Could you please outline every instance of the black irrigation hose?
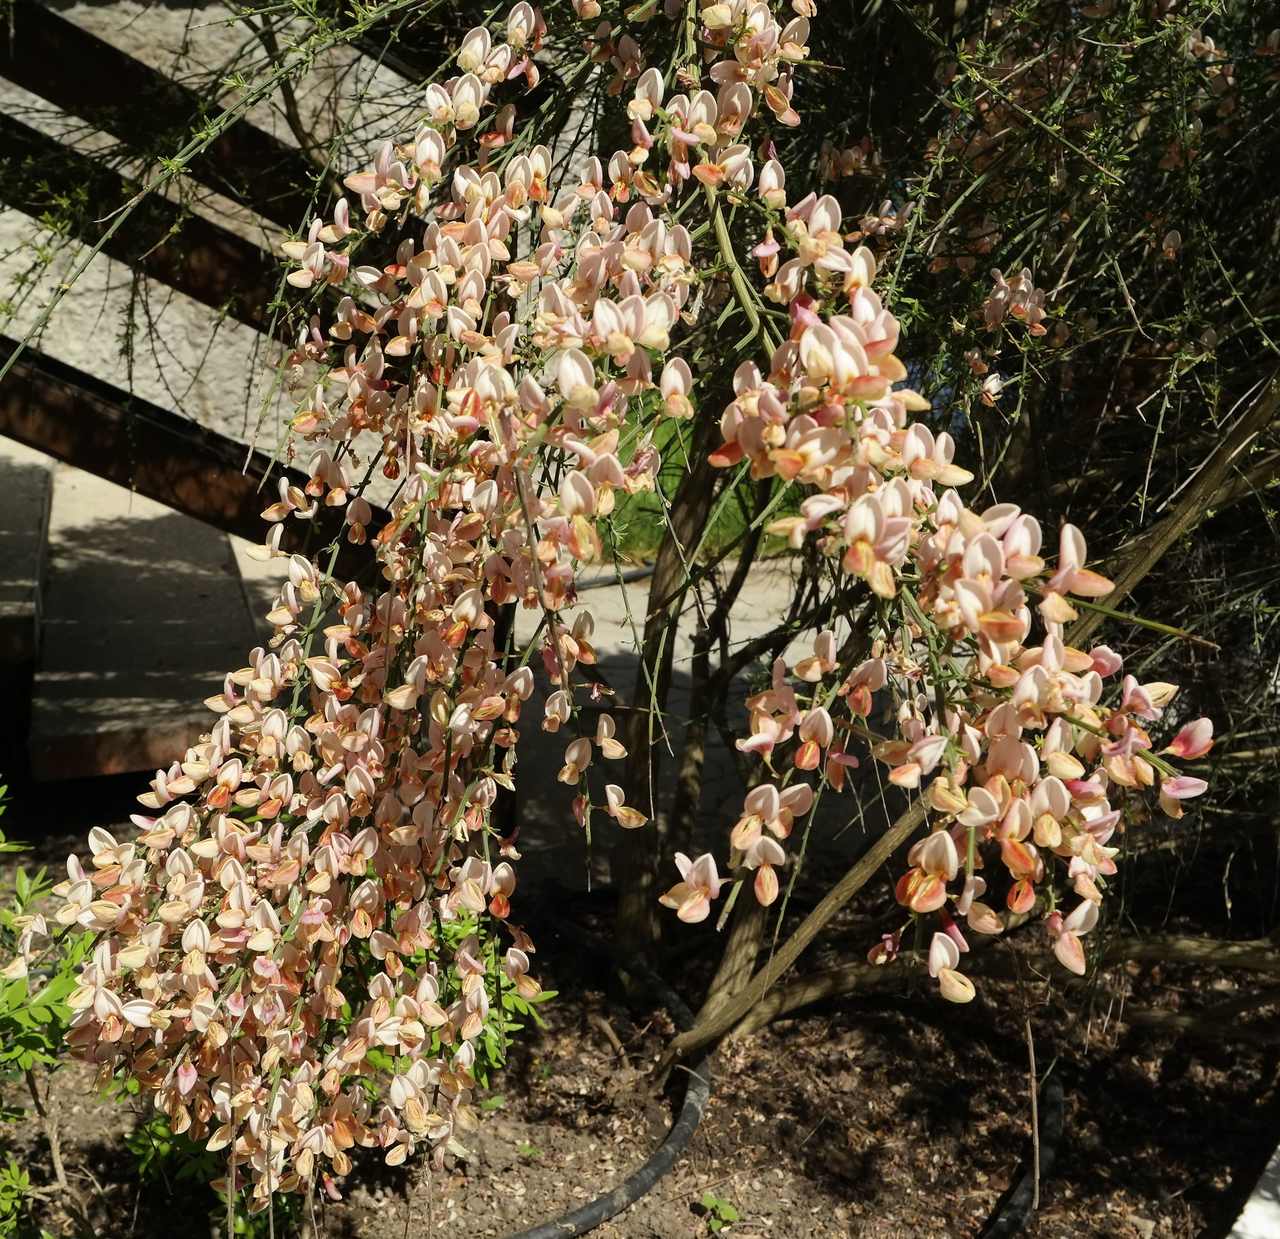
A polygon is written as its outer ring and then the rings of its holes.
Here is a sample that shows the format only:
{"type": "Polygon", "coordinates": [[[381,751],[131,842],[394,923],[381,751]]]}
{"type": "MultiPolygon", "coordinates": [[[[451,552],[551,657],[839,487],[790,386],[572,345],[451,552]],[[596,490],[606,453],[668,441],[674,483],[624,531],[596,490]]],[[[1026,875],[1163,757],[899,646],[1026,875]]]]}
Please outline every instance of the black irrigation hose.
{"type": "MultiPolygon", "coordinates": [[[[1035,1168],[1033,1159],[1029,1163],[1018,1181],[998,1203],[987,1225],[981,1233],[980,1239],[998,1239],[1019,1234],[1030,1220],[1035,1192],[1035,1168]]],[[[1060,1076],[1055,1073],[1050,1075],[1042,1090],[1039,1104],[1040,1116],[1040,1182],[1044,1182],[1051,1173],[1062,1138],[1064,1125],[1064,1093],[1060,1076]]]]}
{"type": "Polygon", "coordinates": [[[578,581],[576,587],[579,593],[593,589],[637,582],[646,579],[654,574],[654,566],[648,565],[625,570],[621,572],[603,573],[597,576],[578,581]]]}
{"type": "MultiPolygon", "coordinates": [[[[704,1114],[710,1096],[712,1051],[709,1051],[689,1072],[682,1109],[666,1138],[643,1165],[613,1190],[566,1215],[513,1235],[509,1239],[558,1239],[585,1234],[621,1212],[640,1199],[668,1172],[687,1147],[704,1114]]],[[[652,972],[644,968],[642,979],[667,1006],[683,1027],[692,1027],[693,1014],[684,1002],[652,972]]]]}
{"type": "MultiPolygon", "coordinates": [[[[559,1239],[586,1234],[645,1196],[672,1167],[689,1144],[703,1116],[710,1097],[712,1047],[689,1072],[682,1109],[664,1141],[638,1170],[612,1191],[565,1215],[513,1235],[508,1239],[559,1239]]],[[[1021,1233],[1030,1220],[1036,1192],[1037,1174],[1033,1155],[1016,1184],[998,1202],[979,1239],[1001,1239],[1021,1233]]],[[[1059,1073],[1050,1074],[1039,1097],[1039,1183],[1050,1178],[1063,1136],[1065,1114],[1064,1091],[1059,1073]]],[[[632,965],[655,996],[665,1003],[682,1026],[689,1029],[694,1023],[693,1013],[678,995],[649,968],[632,965]]]]}

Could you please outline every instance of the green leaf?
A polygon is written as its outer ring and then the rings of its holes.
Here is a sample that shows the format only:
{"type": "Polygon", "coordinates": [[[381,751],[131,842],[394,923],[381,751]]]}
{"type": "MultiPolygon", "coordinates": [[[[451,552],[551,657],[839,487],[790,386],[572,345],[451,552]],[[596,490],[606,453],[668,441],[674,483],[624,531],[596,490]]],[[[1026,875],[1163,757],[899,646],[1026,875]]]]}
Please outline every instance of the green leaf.
{"type": "Polygon", "coordinates": [[[393,1071],[396,1066],[393,1057],[384,1050],[372,1048],[367,1051],[366,1058],[371,1065],[382,1071],[393,1071]]]}

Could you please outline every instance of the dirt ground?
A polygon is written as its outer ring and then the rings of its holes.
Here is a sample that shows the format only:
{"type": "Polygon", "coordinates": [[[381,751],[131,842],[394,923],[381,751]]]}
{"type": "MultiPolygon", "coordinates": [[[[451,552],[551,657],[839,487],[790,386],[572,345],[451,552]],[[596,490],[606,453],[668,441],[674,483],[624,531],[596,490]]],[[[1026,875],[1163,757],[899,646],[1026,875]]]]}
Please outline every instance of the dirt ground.
{"type": "MultiPolygon", "coordinates": [[[[941,1002],[925,978],[881,992],[829,1001],[722,1049],[713,1064],[713,1100],[687,1152],[644,1199],[595,1233],[607,1239],[681,1239],[712,1234],[701,1200],[710,1191],[741,1215],[727,1234],[784,1236],[979,1237],[1031,1156],[1025,1020],[1030,1017],[1039,1069],[1058,1074],[1066,1100],[1063,1133],[1028,1234],[1045,1239],[1225,1236],[1280,1136],[1280,1051],[1263,1043],[1275,1017],[1250,1016],[1252,1036],[1173,1036],[1129,1025],[1119,1017],[1134,1009],[1188,1013],[1230,999],[1249,974],[1132,964],[1065,996],[1037,932],[998,948],[1015,980],[981,979],[977,1001],[962,1009],[941,1002]]],[[[470,1139],[472,1157],[436,1175],[363,1161],[317,1220],[324,1239],[395,1239],[457,1232],[502,1237],[570,1210],[622,1180],[664,1138],[679,1099],[679,1072],[662,1093],[651,1071],[674,1029],[669,1011],[626,1004],[607,958],[583,947],[608,936],[610,898],[545,883],[521,892],[539,951],[540,978],[561,995],[543,1008],[546,1026],[521,1040],[483,1100],[481,1129],[470,1139]]],[[[201,1183],[139,1182],[137,1161],[123,1141],[146,1114],[96,1097],[88,1070],[74,1063],[56,1072],[53,1095],[68,1174],[84,1194],[103,1239],[218,1234],[217,1201],[201,1183]]],[[[1199,857],[1203,879],[1182,875],[1155,929],[1252,937],[1267,906],[1251,907],[1240,887],[1224,913],[1211,848],[1199,857]]],[[[717,960],[715,931],[707,925],[672,931],[664,972],[695,1005],[717,960]]],[[[854,920],[839,922],[813,963],[858,957],[892,911],[888,882],[854,920]]],[[[40,1184],[51,1179],[44,1135],[33,1124],[14,1133],[10,1146],[40,1184]]],[[[41,1221],[57,1236],[76,1233],[51,1198],[41,1221]]],[[[59,857],[71,839],[50,836],[38,855],[59,857]]],[[[1146,879],[1167,892],[1169,874],[1150,866],[1146,879]]],[[[799,890],[794,906],[801,913],[814,893],[799,890]]],[[[1266,874],[1253,873],[1247,889],[1257,891],[1266,874]]],[[[1136,882],[1130,906],[1143,905],[1136,882]]]]}

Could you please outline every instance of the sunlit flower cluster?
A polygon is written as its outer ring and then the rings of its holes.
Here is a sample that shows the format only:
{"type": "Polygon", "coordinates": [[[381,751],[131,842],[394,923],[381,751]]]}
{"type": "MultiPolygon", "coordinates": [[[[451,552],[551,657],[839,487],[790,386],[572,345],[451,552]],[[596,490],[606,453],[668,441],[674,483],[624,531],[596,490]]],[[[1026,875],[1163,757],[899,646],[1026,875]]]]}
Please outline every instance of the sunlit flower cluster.
{"type": "MultiPolygon", "coordinates": [[[[629,400],[651,389],[685,417],[690,371],[674,360],[656,377],[649,358],[663,354],[690,286],[690,236],[637,203],[622,212],[597,161],[576,185],[552,197],[548,148],[513,138],[500,166],[490,160],[512,133],[509,117],[488,102],[494,87],[519,75],[532,85],[542,19],[523,2],[510,12],[503,42],[478,28],[462,40],[456,78],[425,88],[425,124],[408,144],[385,144],[371,167],[346,178],[360,212],[344,200],[285,249],[296,288],[329,287],[337,294],[328,320],[316,314],[289,361],[291,375],[309,379],[290,429],[310,456],[305,487],[282,482],[262,555],[280,559],[288,574],[269,615],[275,636],[206,703],[218,717],[209,735],[153,780],[128,842],[95,829],[88,859],[69,858],[57,921],[98,935],[73,1003],[72,1050],[112,1074],[136,1078],[177,1130],[226,1151],[234,1179],[251,1183],[254,1203],[348,1170],[353,1146],[376,1146],[395,1165],[423,1144],[442,1158],[476,1122],[470,1105],[478,1038],[506,1027],[494,1010],[505,992],[536,999],[532,941],[510,919],[518,849],[490,821],[500,788],[513,786],[516,734],[536,673],[494,621],[506,603],[535,609],[543,619],[536,659],[552,683],[542,726],[551,732],[577,719],[573,669],[592,660],[589,615],[560,618],[574,600],[575,565],[601,552],[595,522],[622,493],[651,489],[658,456],[646,441],[621,442],[629,400]],[[342,511],[345,539],[369,546],[373,575],[343,582],[332,575],[337,547],[287,558],[280,550],[285,521],[312,520],[326,508],[342,511]],[[398,486],[380,529],[364,490],[375,472],[398,486]],[[369,259],[382,233],[418,222],[413,235],[376,264],[369,259]],[[482,118],[492,119],[472,164],[458,156],[482,118]]],[[[608,716],[567,746],[561,779],[578,787],[577,814],[591,813],[588,767],[626,756],[608,716]]],[[[600,789],[597,806],[625,828],[645,823],[614,782],[600,789]]],[[[27,927],[29,949],[43,941],[44,922],[27,927]]]]}
{"type": "Polygon", "coordinates": [[[1024,269],[1011,280],[1007,280],[999,269],[992,270],[993,287],[983,306],[983,319],[987,330],[996,330],[1010,315],[1026,324],[1031,336],[1043,336],[1048,332],[1044,324],[1045,291],[1036,288],[1030,269],[1024,269]]]}
{"type": "MultiPolygon", "coordinates": [[[[460,41],[454,77],[424,87],[422,127],[345,180],[350,195],[284,248],[292,283],[319,306],[287,364],[302,393],[290,427],[309,480],[279,485],[263,550],[288,572],[269,616],[275,635],[207,703],[217,717],[208,735],[152,780],[130,840],[95,829],[86,860],[70,858],[56,921],[97,935],[76,995],[71,1047],[103,1073],[135,1078],[178,1130],[227,1153],[231,1180],[250,1186],[255,1203],[348,1171],[354,1146],[376,1148],[394,1165],[423,1145],[440,1162],[474,1126],[472,1066],[507,993],[535,999],[534,945],[512,918],[518,850],[493,819],[501,789],[514,787],[516,742],[539,676],[547,689],[540,727],[566,736],[559,780],[573,789],[569,810],[585,828],[595,811],[628,830],[647,823],[609,768],[628,756],[612,715],[581,716],[593,652],[591,616],[575,608],[577,567],[602,555],[600,523],[623,497],[655,487],[654,420],[714,417],[678,348],[711,280],[694,234],[710,238],[769,355],[738,366],[712,463],[795,486],[798,508],[771,527],[795,548],[813,540],[867,606],[867,648],[843,647],[830,630],[747,701],[750,728],[738,747],[769,762],[775,777],[748,792],[730,838],[733,869],[750,875],[761,904],[777,900],[789,836],[815,806],[815,781],[841,791],[867,744],[897,785],[927,797],[933,818],[897,888],[904,909],[938,927],[927,963],[950,999],[973,994],[959,966],[966,935],[1003,927],[986,894],[1022,914],[1042,902],[1058,958],[1077,972],[1115,856],[1116,790],[1154,786],[1169,814],[1204,785],[1173,773],[1149,737],[1174,689],[1123,678],[1115,654],[1067,645],[1073,601],[1107,594],[1076,529],[1063,528],[1055,565],[1045,565],[1037,520],[1007,504],[971,511],[955,489],[969,481],[950,435],[914,419],[930,406],[904,382],[897,322],[874,290],[875,257],[847,246],[840,204],[812,194],[793,202],[767,133],[801,121],[792,97],[815,6],[733,2],[691,8],[687,53],[673,72],[649,63],[634,34],[601,22],[587,41],[629,123],[629,145],[565,178],[546,135],[519,123],[510,83],[536,84],[544,21],[527,2],[514,6],[500,31],[477,27],[460,41]],[[346,541],[368,548],[368,572],[336,578],[337,543],[308,556],[283,554],[284,527],[337,510],[346,541]],[[540,617],[537,639],[521,650],[500,615],[512,603],[540,617]],[[736,254],[719,208],[729,197],[759,226],[736,254]],[[364,491],[377,475],[395,487],[381,524],[364,491]],[[753,258],[764,285],[758,294],[743,274],[753,258]],[[873,731],[888,701],[894,735],[873,731]],[[1079,902],[1060,915],[1061,890],[1079,902]]],[[[706,918],[723,885],[712,856],[684,857],[665,902],[686,922],[706,918]]],[[[997,286],[998,306],[1038,330],[1043,299],[1025,278],[997,286]]],[[[1195,759],[1212,741],[1203,719],[1181,730],[1165,753],[1195,759]]],[[[667,6],[668,32],[684,40],[684,8],[667,6]]],[[[601,16],[596,0],[574,0],[584,21],[601,16]]]]}
{"type": "MultiPolygon", "coordinates": [[[[1067,626],[1079,616],[1073,601],[1105,597],[1113,584],[1087,566],[1086,539],[1073,525],[1062,526],[1054,566],[1041,555],[1044,534],[1038,520],[1009,503],[971,510],[956,490],[972,477],[955,463],[952,437],[911,419],[930,405],[912,389],[895,386],[907,373],[896,354],[899,326],[871,288],[876,265],[870,251],[843,249],[838,205],[828,196],[786,206],[781,171],[757,189],[783,217],[765,238],[776,279],[770,289],[788,308],[790,332],[772,351],[767,375],[749,361],[739,368],[712,461],[723,467],[749,464],[750,474],[804,484],[796,514],[775,520],[769,530],[798,548],[811,538],[844,577],[864,584],[872,598],[870,656],[850,661],[831,630],[818,634],[811,654],[792,667],[778,659],[770,687],[747,700],[751,732],[737,747],[762,755],[778,778],[751,790],[730,836],[732,866],[753,873],[755,893],[764,905],[777,899],[785,841],[816,800],[807,772],[840,791],[859,741],[888,766],[891,783],[924,794],[932,811],[930,833],[912,848],[896,897],[909,914],[937,924],[928,965],[947,999],[967,1002],[975,991],[958,964],[968,945],[963,931],[999,934],[1007,923],[982,897],[991,889],[1015,916],[1043,906],[1058,958],[1076,973],[1086,969],[1079,938],[1092,927],[1119,850],[1110,844],[1122,821],[1115,794],[1157,785],[1163,812],[1179,818],[1182,801],[1205,791],[1203,780],[1176,773],[1148,734],[1177,690],[1172,684],[1140,684],[1130,675],[1108,690],[1123,661],[1104,645],[1084,652],[1066,643],[1067,626]],[[895,735],[879,736],[867,721],[888,688],[895,735]],[[1056,909],[1065,889],[1082,901],[1064,918],[1056,909]]],[[[986,317],[992,326],[1011,313],[1042,335],[1043,297],[1026,271],[1009,283],[998,273],[986,317]]],[[[665,898],[685,920],[705,917],[720,882],[713,860],[680,863],[684,881],[665,898]]],[[[1191,760],[1209,751],[1213,726],[1202,718],[1183,728],[1164,753],[1191,760]]],[[[900,930],[872,948],[872,962],[885,963],[897,952],[900,930]]]]}

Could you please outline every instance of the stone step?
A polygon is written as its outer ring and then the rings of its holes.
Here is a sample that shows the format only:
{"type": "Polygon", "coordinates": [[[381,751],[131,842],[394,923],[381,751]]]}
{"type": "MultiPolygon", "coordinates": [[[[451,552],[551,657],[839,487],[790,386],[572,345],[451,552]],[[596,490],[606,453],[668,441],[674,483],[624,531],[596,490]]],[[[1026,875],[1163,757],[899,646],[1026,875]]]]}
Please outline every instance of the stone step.
{"type": "Polygon", "coordinates": [[[40,635],[41,587],[54,463],[50,457],[14,442],[0,438],[0,666],[24,668],[35,661],[40,635]]]}
{"type": "Polygon", "coordinates": [[[41,649],[33,684],[29,750],[32,777],[42,781],[150,769],[169,764],[213,722],[201,701],[220,687],[225,671],[244,665],[247,653],[261,638],[268,569],[250,560],[228,535],[120,487],[63,464],[54,466],[41,649]]]}
{"type": "Polygon", "coordinates": [[[1273,1239],[1280,1234],[1280,1148],[1276,1149],[1263,1172],[1249,1199],[1229,1234],[1228,1239],[1273,1239]]]}

